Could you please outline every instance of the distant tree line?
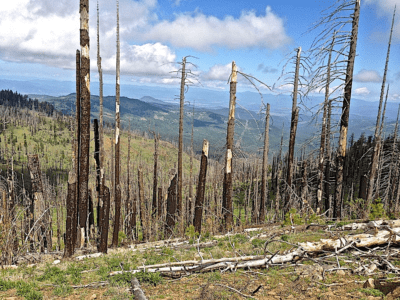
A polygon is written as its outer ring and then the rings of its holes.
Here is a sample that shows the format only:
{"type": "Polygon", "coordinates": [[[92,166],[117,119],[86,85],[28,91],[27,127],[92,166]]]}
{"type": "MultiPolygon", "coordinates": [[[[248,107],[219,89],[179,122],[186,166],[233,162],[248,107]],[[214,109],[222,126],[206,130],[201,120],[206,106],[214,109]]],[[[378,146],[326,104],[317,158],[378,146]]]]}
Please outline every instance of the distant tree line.
{"type": "Polygon", "coordinates": [[[32,99],[27,96],[29,95],[22,95],[17,92],[13,92],[12,90],[0,90],[0,105],[3,105],[15,107],[26,108],[40,112],[42,112],[49,116],[51,116],[56,110],[53,105],[45,101],[40,102],[36,99],[32,99]]]}

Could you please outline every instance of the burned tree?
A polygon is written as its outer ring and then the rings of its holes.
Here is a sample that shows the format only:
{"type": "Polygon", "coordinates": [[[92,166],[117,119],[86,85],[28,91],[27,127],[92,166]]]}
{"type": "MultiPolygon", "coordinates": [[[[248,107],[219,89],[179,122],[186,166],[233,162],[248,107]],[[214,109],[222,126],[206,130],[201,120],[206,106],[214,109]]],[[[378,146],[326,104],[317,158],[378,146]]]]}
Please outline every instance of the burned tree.
{"type": "Polygon", "coordinates": [[[194,220],[193,222],[196,232],[201,233],[201,225],[203,209],[204,202],[205,190],[207,171],[208,158],[209,144],[210,143],[206,140],[203,141],[202,155],[201,159],[199,176],[197,189],[195,205],[194,214],[194,220]]]}
{"type": "Polygon", "coordinates": [[[267,197],[268,189],[267,185],[268,167],[268,162],[269,140],[269,129],[270,109],[270,105],[268,102],[266,110],[265,133],[264,140],[263,159],[262,168],[261,197],[259,213],[259,223],[264,223],[265,219],[265,208],[267,197]]]}
{"type": "Polygon", "coordinates": [[[299,73],[301,52],[302,50],[300,46],[297,50],[296,64],[295,67],[294,87],[292,103],[292,111],[290,132],[289,147],[288,153],[287,170],[286,180],[287,188],[287,192],[285,202],[285,208],[284,206],[285,211],[289,210],[290,202],[292,195],[292,189],[293,191],[292,183],[293,171],[294,151],[296,134],[297,128],[299,109],[297,106],[298,89],[299,79],[299,73]]]}
{"type": "Polygon", "coordinates": [[[181,229],[180,227],[181,234],[183,234],[184,228],[184,216],[182,208],[182,198],[183,176],[183,128],[184,106],[184,95],[185,91],[186,71],[186,57],[183,57],[181,65],[181,74],[180,97],[180,107],[179,128],[179,132],[178,155],[178,161],[177,184],[177,210],[180,217],[181,229]]]}
{"type": "Polygon", "coordinates": [[[80,0],[80,43],[81,47],[80,80],[81,97],[80,128],[81,132],[80,137],[80,155],[78,191],[79,191],[79,222],[81,238],[80,245],[83,248],[85,241],[87,224],[88,206],[88,191],[89,169],[89,158],[90,136],[90,61],[89,52],[90,48],[89,43],[89,0],[80,0]]]}
{"type": "Polygon", "coordinates": [[[236,97],[237,75],[237,67],[234,61],[232,63],[232,69],[230,87],[230,92],[229,113],[227,129],[227,138],[226,147],[225,164],[224,177],[223,190],[222,213],[224,220],[225,230],[228,231],[232,229],[233,223],[233,216],[232,193],[232,157],[233,149],[234,133],[235,115],[236,97]]]}
{"type": "Polygon", "coordinates": [[[347,138],[349,118],[351,95],[353,79],[354,63],[355,62],[358,32],[358,28],[360,13],[360,0],[356,0],[342,5],[343,9],[348,6],[354,3],[354,13],[352,16],[352,28],[350,46],[348,55],[346,75],[344,91],[344,95],[341,118],[340,125],[339,145],[336,157],[336,184],[334,202],[334,206],[333,217],[336,219],[340,219],[341,215],[343,184],[343,173],[347,142],[347,138]]]}
{"type": "Polygon", "coordinates": [[[116,104],[115,127],[115,154],[114,173],[115,179],[114,190],[115,194],[114,198],[115,202],[115,217],[112,244],[113,248],[118,246],[118,236],[120,223],[121,211],[121,198],[120,175],[120,51],[119,28],[119,3],[117,0],[117,42],[116,65],[116,104]]]}

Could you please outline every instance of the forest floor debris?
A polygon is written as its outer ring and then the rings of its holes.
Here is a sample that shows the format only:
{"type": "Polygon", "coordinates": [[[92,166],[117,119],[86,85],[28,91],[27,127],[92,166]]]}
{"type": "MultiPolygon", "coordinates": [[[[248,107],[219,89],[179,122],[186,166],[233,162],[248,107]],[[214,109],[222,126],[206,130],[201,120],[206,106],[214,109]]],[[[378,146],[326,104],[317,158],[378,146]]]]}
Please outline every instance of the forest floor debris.
{"type": "Polygon", "coordinates": [[[55,266],[46,254],[46,260],[28,268],[28,263],[21,263],[17,268],[0,269],[0,299],[92,299],[133,299],[132,279],[137,277],[144,295],[149,299],[326,299],[395,299],[400,297],[400,249],[398,242],[397,229],[378,222],[371,233],[371,225],[366,228],[336,232],[318,227],[308,230],[291,231],[291,226],[283,227],[273,225],[255,230],[223,236],[194,239],[189,241],[175,240],[167,243],[141,244],[132,249],[128,247],[113,249],[107,255],[86,257],[79,261],[75,259],[63,259],[55,266]],[[386,237],[386,242],[368,246],[360,244],[360,236],[382,240],[386,237]],[[181,265],[181,270],[175,274],[166,271],[181,265]],[[200,261],[203,265],[204,269],[192,270],[200,261]],[[165,271],[156,270],[149,272],[151,268],[165,268],[165,271]],[[265,263],[259,265],[253,263],[261,260],[265,263]],[[292,258],[282,262],[283,257],[292,258]],[[330,247],[320,247],[324,243],[330,247]],[[132,270],[139,270],[133,275],[132,270]]]}

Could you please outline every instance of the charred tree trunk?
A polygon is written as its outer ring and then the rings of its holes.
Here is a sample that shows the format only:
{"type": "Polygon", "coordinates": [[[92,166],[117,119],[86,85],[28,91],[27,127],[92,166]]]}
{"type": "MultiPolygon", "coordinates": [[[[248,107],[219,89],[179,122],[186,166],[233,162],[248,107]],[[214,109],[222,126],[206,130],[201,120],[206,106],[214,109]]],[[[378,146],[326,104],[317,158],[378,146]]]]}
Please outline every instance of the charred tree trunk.
{"type": "Polygon", "coordinates": [[[205,190],[207,171],[208,157],[209,143],[206,139],[203,142],[202,154],[200,166],[200,170],[197,189],[196,194],[195,209],[194,216],[194,220],[193,222],[196,232],[201,233],[201,224],[202,216],[204,201],[205,190]]]}
{"type": "Polygon", "coordinates": [[[28,167],[30,171],[32,191],[34,195],[34,200],[36,203],[36,218],[39,229],[39,237],[41,248],[41,252],[44,252],[44,248],[47,248],[46,233],[46,224],[45,220],[46,216],[44,201],[43,194],[43,189],[41,173],[38,154],[34,155],[28,155],[28,167]]]}
{"type": "Polygon", "coordinates": [[[177,202],[176,196],[177,192],[177,175],[175,174],[172,179],[169,187],[168,190],[167,206],[165,232],[165,238],[169,237],[173,234],[175,227],[176,218],[177,202]]]}
{"type": "Polygon", "coordinates": [[[293,194],[295,190],[292,184],[293,175],[294,171],[294,167],[293,163],[294,159],[294,150],[295,140],[297,128],[299,112],[299,108],[296,108],[291,120],[291,126],[290,135],[288,159],[287,168],[287,174],[286,181],[287,189],[286,187],[287,192],[286,194],[284,210],[287,211],[290,209],[292,194],[293,194]]]}
{"type": "Polygon", "coordinates": [[[193,213],[192,213],[194,201],[193,196],[193,147],[194,127],[194,104],[193,106],[192,119],[191,138],[190,159],[189,181],[189,199],[187,217],[187,221],[190,225],[191,224],[194,218],[193,213]]]}
{"type": "Polygon", "coordinates": [[[295,70],[294,87],[293,96],[292,111],[291,124],[289,146],[288,154],[287,173],[286,179],[287,183],[287,192],[285,202],[285,208],[284,206],[285,211],[289,211],[290,202],[293,190],[292,185],[293,170],[294,152],[296,133],[297,129],[298,117],[299,110],[297,106],[297,98],[298,90],[299,74],[301,51],[301,46],[297,50],[297,56],[295,70]]]}
{"type": "Polygon", "coordinates": [[[156,133],[154,131],[154,160],[153,179],[153,190],[152,209],[152,216],[154,219],[157,213],[157,196],[158,176],[158,137],[156,133]]]}
{"type": "MultiPolygon", "coordinates": [[[[102,239],[102,231],[99,229],[105,227],[99,223],[104,220],[103,213],[105,212],[104,207],[104,198],[103,200],[104,192],[105,181],[104,170],[104,143],[103,120],[103,79],[102,72],[100,51],[99,24],[99,7],[97,3],[97,64],[99,76],[99,100],[100,104],[99,111],[99,157],[99,176],[100,174],[98,189],[98,209],[97,213],[98,219],[99,237],[99,244],[102,239]]],[[[105,251],[107,251],[107,246],[105,246],[105,251]]],[[[107,235],[108,233],[108,224],[107,226],[107,235]]],[[[100,243],[97,248],[100,249],[100,243]]],[[[108,215],[109,213],[109,205],[108,207],[108,215]]]]}
{"type": "Polygon", "coordinates": [[[230,93],[229,114],[227,130],[226,154],[225,161],[225,167],[223,189],[223,193],[222,214],[224,218],[225,231],[231,230],[233,223],[233,216],[232,193],[232,157],[233,151],[234,129],[236,98],[237,74],[237,67],[234,61],[232,63],[232,69],[230,87],[230,93]]]}
{"type": "Polygon", "coordinates": [[[121,199],[120,176],[120,51],[119,28],[119,3],[117,0],[117,43],[116,66],[116,103],[115,144],[115,163],[114,165],[115,169],[114,173],[115,177],[115,218],[112,244],[113,248],[118,246],[118,236],[120,224],[121,210],[121,199]]]}
{"type": "Polygon", "coordinates": [[[76,218],[76,212],[77,214],[76,207],[76,178],[74,173],[70,172],[68,186],[67,200],[66,207],[67,211],[66,226],[66,237],[65,242],[64,257],[67,258],[72,256],[74,252],[75,248],[75,243],[73,237],[75,232],[76,236],[76,227],[74,227],[74,221],[76,218]]]}
{"type": "Polygon", "coordinates": [[[84,247],[85,238],[87,235],[86,231],[88,208],[88,191],[89,169],[89,158],[90,136],[90,80],[89,33],[89,0],[80,0],[80,25],[81,64],[80,84],[81,90],[81,119],[80,126],[81,130],[80,141],[81,145],[80,150],[80,165],[78,189],[79,189],[79,222],[81,237],[80,247],[84,247]]]}
{"type": "MultiPolygon", "coordinates": [[[[326,129],[326,147],[325,151],[326,155],[325,175],[324,173],[325,179],[324,193],[325,195],[325,210],[330,210],[330,186],[331,166],[331,149],[330,145],[331,135],[331,118],[332,102],[328,100],[328,111],[326,129]]],[[[330,211],[329,216],[332,216],[331,211],[330,211]]]]}
{"type": "Polygon", "coordinates": [[[138,181],[139,195],[140,213],[140,217],[143,240],[143,241],[147,242],[149,239],[148,216],[147,211],[144,194],[144,189],[143,172],[141,168],[139,166],[138,173],[138,181]]]}
{"type": "Polygon", "coordinates": [[[76,215],[74,219],[72,219],[73,224],[72,225],[74,229],[73,236],[74,249],[77,242],[77,232],[79,229],[78,223],[79,221],[79,209],[80,203],[79,198],[80,192],[79,194],[80,164],[81,140],[80,138],[81,134],[81,117],[80,113],[81,103],[81,84],[80,80],[81,72],[80,67],[81,69],[81,59],[80,52],[78,49],[76,52],[76,110],[75,133],[74,160],[75,176],[77,182],[75,185],[76,190],[74,194],[76,198],[75,199],[76,215]]]}
{"type": "Polygon", "coordinates": [[[97,226],[99,226],[100,214],[100,187],[101,183],[100,172],[100,146],[99,135],[98,120],[94,118],[94,136],[95,150],[94,157],[96,164],[96,190],[98,199],[97,210],[97,226]]]}
{"type": "Polygon", "coordinates": [[[267,107],[266,116],[265,133],[264,142],[263,157],[262,172],[261,195],[259,214],[259,222],[264,224],[265,220],[265,208],[268,191],[267,181],[268,171],[268,162],[269,140],[269,129],[270,109],[270,105],[268,102],[267,107]]]}
{"type": "MultiPolygon", "coordinates": [[[[335,42],[335,38],[336,32],[335,32],[332,40],[331,47],[329,53],[327,65],[327,69],[325,91],[324,107],[322,121],[321,137],[318,164],[318,179],[317,200],[316,207],[317,213],[322,212],[323,208],[323,203],[322,199],[324,184],[324,172],[325,162],[324,160],[326,156],[325,149],[327,136],[326,131],[327,133],[327,117],[329,102],[331,75],[331,63],[333,48],[335,42]]],[[[324,209],[329,209],[326,205],[324,209]]]]}
{"type": "Polygon", "coordinates": [[[126,199],[125,210],[126,214],[125,219],[125,233],[129,239],[133,236],[131,235],[132,229],[129,225],[131,224],[130,219],[133,217],[132,212],[133,207],[131,199],[130,190],[130,161],[131,137],[130,124],[130,120],[129,122],[128,143],[127,165],[127,189],[126,194],[127,192],[126,199]]]}
{"type": "Polygon", "coordinates": [[[360,11],[360,0],[356,0],[353,17],[351,38],[349,55],[348,60],[346,74],[344,93],[344,97],[342,109],[339,140],[339,145],[336,158],[336,184],[333,215],[334,219],[341,219],[341,213],[343,186],[343,176],[344,162],[346,153],[347,141],[347,137],[349,118],[351,95],[353,78],[354,64],[356,53],[358,30],[360,11]]]}
{"type": "Polygon", "coordinates": [[[108,240],[109,224],[110,202],[110,191],[108,187],[104,186],[103,187],[104,194],[101,196],[103,203],[101,216],[102,218],[100,221],[100,241],[98,250],[103,253],[107,253],[108,247],[108,240]]]}

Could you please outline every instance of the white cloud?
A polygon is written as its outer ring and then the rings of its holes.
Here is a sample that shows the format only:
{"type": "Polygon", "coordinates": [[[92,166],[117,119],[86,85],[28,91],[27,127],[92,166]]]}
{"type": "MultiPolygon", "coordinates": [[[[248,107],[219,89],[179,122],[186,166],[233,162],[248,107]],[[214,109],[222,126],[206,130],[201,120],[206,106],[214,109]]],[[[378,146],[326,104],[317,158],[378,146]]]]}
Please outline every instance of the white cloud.
{"type": "Polygon", "coordinates": [[[201,51],[211,51],[214,46],[220,46],[234,49],[252,47],[262,47],[270,49],[275,49],[283,46],[290,42],[290,38],[286,35],[283,20],[273,13],[270,7],[267,7],[264,16],[257,16],[254,11],[246,12],[242,12],[241,16],[236,19],[229,15],[223,19],[219,19],[213,16],[207,16],[201,13],[187,14],[179,14],[174,21],[162,21],[157,24],[141,37],[144,38],[169,43],[177,47],[189,47],[201,51]]]}
{"type": "Polygon", "coordinates": [[[390,99],[395,101],[400,100],[400,94],[396,93],[393,94],[389,96],[391,97],[389,97],[390,99]]]}
{"type": "Polygon", "coordinates": [[[202,75],[202,79],[207,80],[212,80],[223,81],[227,82],[231,73],[232,69],[232,63],[229,63],[225,65],[218,64],[211,67],[206,73],[202,75]]]}
{"type": "Polygon", "coordinates": [[[2,59],[10,61],[16,61],[45,63],[52,66],[64,66],[72,67],[74,63],[75,49],[75,45],[79,45],[79,18],[78,14],[68,14],[69,6],[64,3],[53,6],[51,4],[47,14],[41,5],[35,5],[28,0],[19,0],[17,1],[8,1],[8,5],[0,5],[0,51],[2,59]],[[56,13],[60,8],[64,4],[66,10],[62,13],[56,13]]]}
{"type": "MultiPolygon", "coordinates": [[[[121,73],[131,75],[148,76],[159,75],[164,76],[168,75],[171,70],[174,69],[174,63],[176,59],[175,53],[168,47],[159,43],[152,44],[148,43],[140,46],[136,45],[130,45],[126,43],[121,43],[121,73]]],[[[113,73],[115,72],[116,64],[116,56],[114,54],[102,60],[102,67],[104,72],[113,73]]],[[[95,60],[92,64],[92,68],[95,68],[95,60]]]]}
{"type": "MultiPolygon", "coordinates": [[[[168,72],[176,68],[170,63],[176,61],[175,50],[166,45],[189,47],[199,50],[209,50],[216,46],[232,48],[261,47],[274,49],[286,44],[290,41],[285,31],[283,20],[275,14],[267,7],[264,15],[258,15],[254,12],[243,12],[239,18],[228,16],[223,19],[198,13],[176,15],[172,21],[159,20],[156,12],[159,5],[157,0],[120,0],[121,70],[121,74],[137,75],[147,79],[156,76],[170,77],[168,72]],[[131,45],[139,41],[141,45],[131,45]]],[[[37,63],[65,69],[75,69],[75,52],[80,48],[79,37],[79,0],[73,6],[69,0],[8,0],[0,6],[0,60],[25,63],[37,63]]],[[[100,0],[100,37],[102,65],[105,74],[115,71],[116,32],[116,7],[114,1],[100,0]]],[[[96,59],[96,6],[94,0],[90,7],[90,54],[92,71],[97,72],[96,59]]],[[[225,66],[213,66],[204,76],[205,80],[227,80],[230,73],[225,66]]],[[[182,3],[183,0],[177,0],[175,4],[182,3]]]]}
{"type": "Polygon", "coordinates": [[[368,88],[364,87],[359,88],[355,89],[354,93],[357,95],[362,96],[366,96],[370,94],[370,90],[369,92],[368,88]]]}
{"type": "Polygon", "coordinates": [[[354,76],[354,80],[358,82],[381,82],[382,80],[382,79],[378,72],[374,70],[368,70],[364,69],[354,76]]]}
{"type": "MultiPolygon", "coordinates": [[[[80,48],[79,37],[79,1],[73,6],[69,0],[14,0],[0,5],[0,59],[17,62],[34,62],[64,68],[75,68],[75,51],[80,48]]],[[[146,0],[140,1],[120,0],[120,8],[120,20],[121,24],[128,24],[129,27],[121,26],[121,35],[130,30],[144,25],[155,19],[151,12],[157,4],[156,0],[146,0]]],[[[107,46],[101,56],[109,57],[111,53],[115,52],[115,45],[116,9],[115,4],[105,0],[100,0],[101,21],[100,25],[101,31],[101,44],[107,46]],[[110,43],[114,47],[109,47],[110,43]]],[[[91,56],[95,56],[96,40],[96,6],[92,5],[90,9],[90,20],[91,56]]]]}

